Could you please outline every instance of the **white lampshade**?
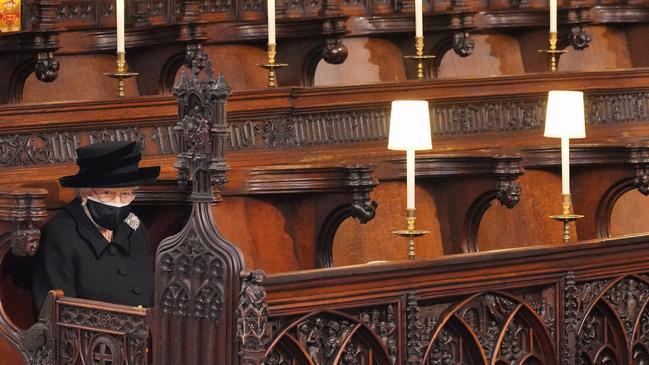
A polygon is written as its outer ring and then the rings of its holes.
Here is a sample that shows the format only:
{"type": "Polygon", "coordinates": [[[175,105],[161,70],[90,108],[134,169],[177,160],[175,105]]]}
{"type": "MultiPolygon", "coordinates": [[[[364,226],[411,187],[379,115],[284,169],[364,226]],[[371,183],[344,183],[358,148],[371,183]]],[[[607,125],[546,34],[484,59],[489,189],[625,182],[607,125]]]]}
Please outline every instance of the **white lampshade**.
{"type": "Polygon", "coordinates": [[[388,149],[395,150],[426,150],[432,148],[428,102],[419,100],[396,100],[392,102],[390,122],[388,149]]]}
{"type": "Polygon", "coordinates": [[[548,92],[548,97],[544,136],[558,138],[585,138],[585,124],[583,92],[577,91],[560,91],[554,90],[548,92]]]}

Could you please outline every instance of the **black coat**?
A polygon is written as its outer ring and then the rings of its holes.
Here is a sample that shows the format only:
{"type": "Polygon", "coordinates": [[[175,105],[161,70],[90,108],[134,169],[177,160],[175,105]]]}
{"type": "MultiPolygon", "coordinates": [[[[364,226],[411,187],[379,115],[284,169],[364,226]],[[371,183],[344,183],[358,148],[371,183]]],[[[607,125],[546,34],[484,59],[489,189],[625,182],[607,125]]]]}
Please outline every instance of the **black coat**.
{"type": "Polygon", "coordinates": [[[76,199],[69,204],[43,227],[40,245],[37,255],[37,262],[33,278],[33,292],[35,305],[39,312],[49,290],[60,289],[64,291],[65,296],[81,298],[134,306],[141,305],[147,307],[152,306],[153,296],[153,267],[152,254],[146,229],[133,214],[128,224],[123,221],[114,232],[112,242],[108,242],[98,230],[82,208],[80,200],[76,199]]]}

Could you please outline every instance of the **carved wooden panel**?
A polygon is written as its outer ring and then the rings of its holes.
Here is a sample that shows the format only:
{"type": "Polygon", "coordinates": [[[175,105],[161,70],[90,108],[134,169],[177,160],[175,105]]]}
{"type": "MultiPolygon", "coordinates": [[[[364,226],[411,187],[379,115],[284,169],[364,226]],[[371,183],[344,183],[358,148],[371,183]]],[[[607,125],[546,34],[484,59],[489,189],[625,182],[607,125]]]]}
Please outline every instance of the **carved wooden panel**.
{"type": "Polygon", "coordinates": [[[397,302],[389,305],[337,311],[329,311],[317,312],[302,316],[296,316],[277,319],[271,319],[270,324],[273,332],[278,334],[273,340],[271,345],[267,352],[264,364],[269,365],[275,365],[292,363],[305,364],[347,364],[370,365],[397,364],[398,355],[399,333],[397,319],[397,302]]]}
{"type": "Polygon", "coordinates": [[[57,301],[57,363],[66,365],[89,364],[149,364],[149,328],[147,323],[145,310],[121,306],[112,306],[99,303],[88,304],[93,302],[63,298],[57,301]]]}
{"type": "Polygon", "coordinates": [[[439,300],[427,303],[424,301],[419,303],[411,298],[408,303],[409,339],[408,343],[409,363],[440,364],[556,364],[555,344],[550,333],[554,333],[554,321],[558,312],[552,301],[554,292],[552,287],[544,290],[528,291],[525,296],[520,297],[501,292],[490,292],[472,295],[454,302],[439,300]]]}
{"type": "MultiPolygon", "coordinates": [[[[362,107],[353,110],[330,112],[290,113],[280,117],[252,118],[232,113],[228,127],[229,136],[225,147],[230,151],[263,150],[274,150],[286,148],[368,143],[386,139],[388,134],[388,109],[382,107],[370,109],[362,107]]],[[[74,162],[74,149],[80,145],[102,141],[141,141],[145,146],[144,155],[160,155],[175,154],[179,152],[179,146],[173,138],[173,118],[167,117],[142,125],[134,119],[129,121],[128,126],[79,129],[64,127],[57,128],[53,131],[29,133],[8,133],[0,135],[0,167],[41,165],[74,162]]],[[[539,96],[531,99],[526,97],[519,101],[472,101],[436,102],[431,105],[433,135],[438,137],[541,129],[545,117],[543,97],[539,96]]],[[[641,122],[649,119],[649,93],[612,91],[605,94],[586,95],[587,123],[600,125],[627,122],[641,122]]]]}
{"type": "Polygon", "coordinates": [[[565,317],[567,338],[574,339],[574,343],[566,342],[563,346],[576,346],[576,364],[644,364],[649,358],[647,337],[649,293],[649,278],[645,275],[629,275],[610,279],[581,282],[575,282],[573,277],[568,276],[566,300],[566,312],[565,317]]]}

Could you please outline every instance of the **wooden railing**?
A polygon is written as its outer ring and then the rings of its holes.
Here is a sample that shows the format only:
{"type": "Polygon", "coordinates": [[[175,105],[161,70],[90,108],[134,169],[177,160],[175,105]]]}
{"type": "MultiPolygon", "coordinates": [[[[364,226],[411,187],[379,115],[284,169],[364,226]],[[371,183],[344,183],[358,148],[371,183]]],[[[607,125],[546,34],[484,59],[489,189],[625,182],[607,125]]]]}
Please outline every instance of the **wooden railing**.
{"type": "Polygon", "coordinates": [[[638,236],[586,242],[560,247],[543,247],[470,255],[459,255],[431,261],[384,263],[268,276],[263,284],[267,291],[269,336],[265,364],[295,363],[300,364],[323,363],[350,364],[594,364],[609,362],[619,364],[641,364],[647,359],[649,307],[649,264],[646,259],[649,237],[638,236]]]}

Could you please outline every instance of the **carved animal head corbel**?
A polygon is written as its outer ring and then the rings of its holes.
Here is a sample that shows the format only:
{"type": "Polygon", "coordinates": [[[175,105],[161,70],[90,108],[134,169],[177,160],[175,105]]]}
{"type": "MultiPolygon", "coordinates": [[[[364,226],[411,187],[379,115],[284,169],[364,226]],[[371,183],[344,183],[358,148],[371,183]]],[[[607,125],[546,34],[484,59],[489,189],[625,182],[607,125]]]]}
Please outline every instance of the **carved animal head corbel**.
{"type": "Polygon", "coordinates": [[[53,52],[40,52],[37,57],[37,61],[35,65],[35,73],[38,80],[45,82],[53,82],[58,76],[60,66],[58,61],[54,57],[53,52]]]}
{"type": "Polygon", "coordinates": [[[193,44],[189,44],[186,46],[185,57],[184,63],[187,68],[192,69],[195,67],[197,67],[199,71],[205,68],[207,64],[208,59],[208,55],[204,52],[201,43],[195,43],[193,44]]]}
{"type": "Polygon", "coordinates": [[[633,181],[633,184],[636,189],[645,196],[649,196],[649,168],[643,165],[637,167],[633,181]]]}
{"type": "Polygon", "coordinates": [[[361,165],[351,165],[347,167],[348,172],[346,184],[352,193],[351,216],[355,218],[362,224],[366,223],[373,219],[375,215],[375,211],[378,203],[370,198],[369,194],[378,184],[378,180],[373,175],[373,168],[361,165]]]}
{"type": "Polygon", "coordinates": [[[504,206],[510,209],[516,206],[520,200],[520,196],[522,188],[512,180],[499,180],[496,195],[496,199],[504,206]]]}
{"type": "Polygon", "coordinates": [[[585,31],[583,25],[580,24],[571,28],[570,38],[570,42],[572,46],[575,50],[583,50],[588,47],[591,41],[591,37],[589,33],[585,31]]]}
{"type": "Polygon", "coordinates": [[[348,53],[347,47],[343,44],[341,36],[346,32],[345,28],[346,28],[345,24],[346,18],[342,17],[339,17],[326,20],[322,26],[323,34],[328,34],[322,51],[322,59],[331,64],[342,64],[347,59],[348,53]]]}
{"type": "Polygon", "coordinates": [[[466,57],[472,54],[475,44],[475,42],[471,39],[469,33],[465,30],[457,32],[453,35],[452,43],[452,47],[455,53],[462,57],[466,57]]]}

